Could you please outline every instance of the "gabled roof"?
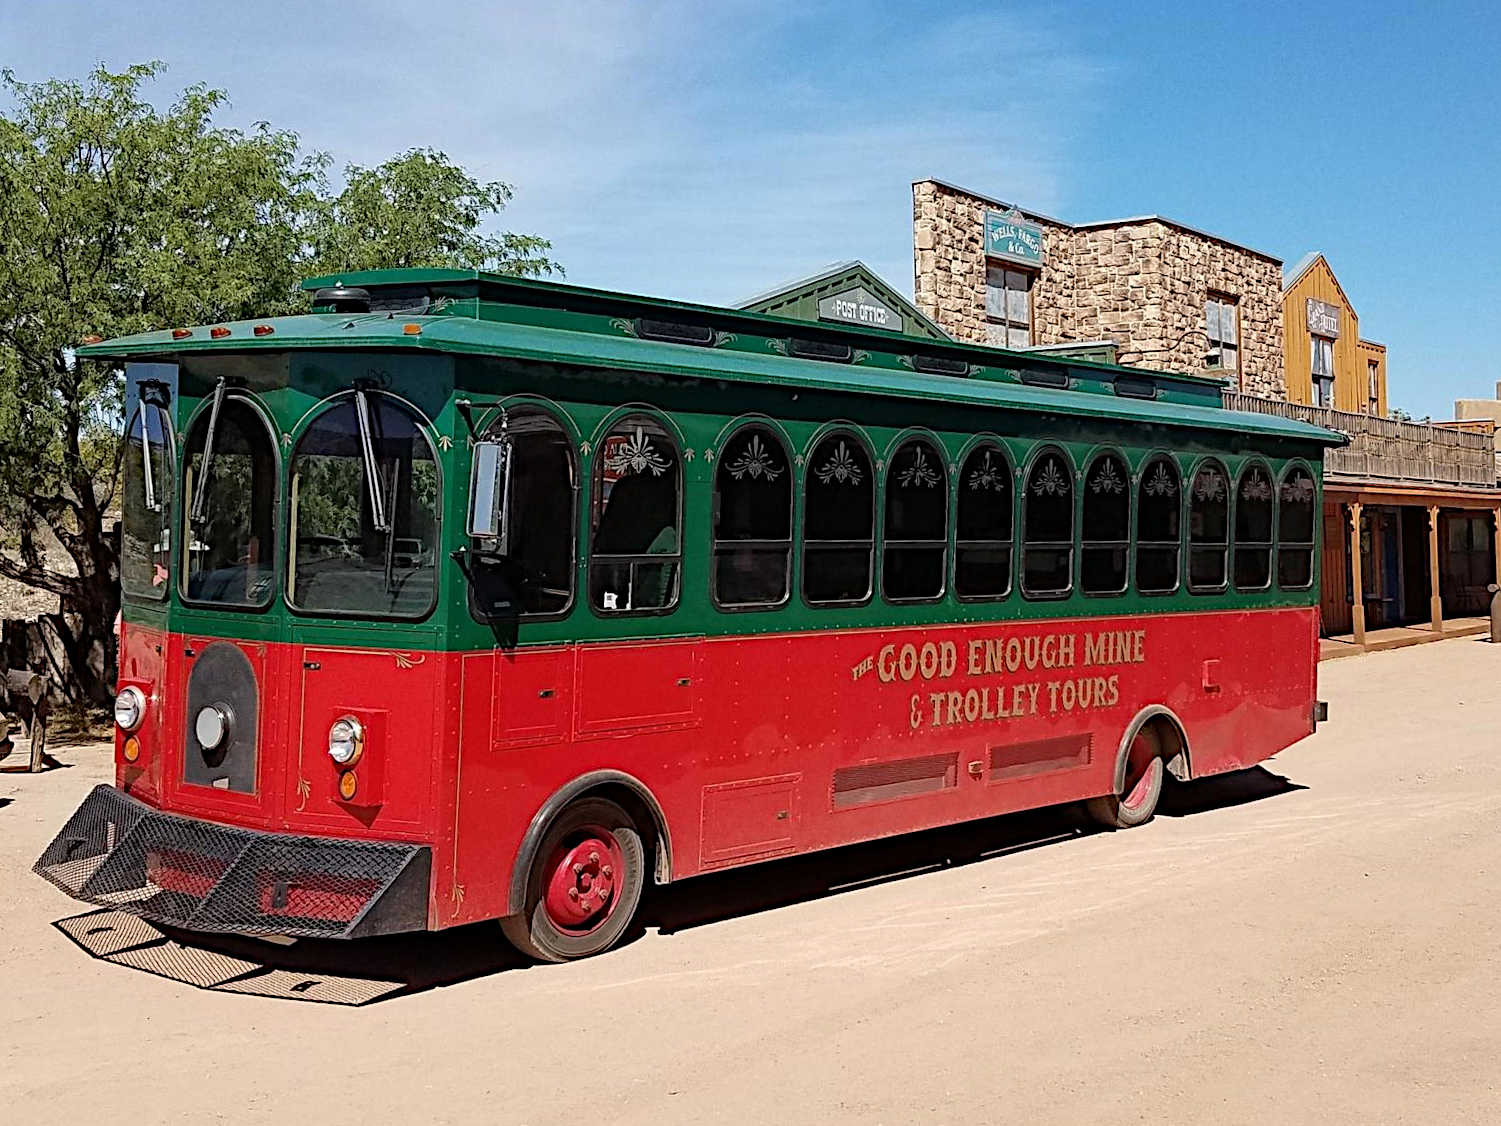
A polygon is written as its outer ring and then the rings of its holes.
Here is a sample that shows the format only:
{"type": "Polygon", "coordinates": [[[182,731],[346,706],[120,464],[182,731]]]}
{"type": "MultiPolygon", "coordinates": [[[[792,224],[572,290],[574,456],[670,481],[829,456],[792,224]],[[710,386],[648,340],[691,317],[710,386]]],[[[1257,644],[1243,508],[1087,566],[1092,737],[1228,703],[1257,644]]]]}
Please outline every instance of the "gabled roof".
{"type": "Polygon", "coordinates": [[[1285,297],[1320,261],[1329,276],[1346,307],[1358,318],[1358,313],[1348,297],[1326,257],[1320,251],[1311,251],[1298,260],[1290,270],[1284,270],[1283,277],[1282,292],[1285,297]]]}
{"type": "Polygon", "coordinates": [[[862,287],[883,303],[895,309],[903,319],[904,334],[944,340],[952,339],[948,334],[928,318],[910,301],[860,260],[847,260],[832,264],[806,277],[795,279],[736,303],[738,309],[808,320],[821,320],[818,305],[820,299],[862,287]]]}

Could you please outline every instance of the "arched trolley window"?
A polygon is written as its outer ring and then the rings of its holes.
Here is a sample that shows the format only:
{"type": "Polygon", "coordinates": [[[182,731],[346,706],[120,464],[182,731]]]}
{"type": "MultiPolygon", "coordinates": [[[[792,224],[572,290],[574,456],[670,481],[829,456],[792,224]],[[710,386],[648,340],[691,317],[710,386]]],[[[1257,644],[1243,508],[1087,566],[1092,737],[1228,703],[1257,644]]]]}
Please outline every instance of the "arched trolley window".
{"type": "Polygon", "coordinates": [[[419,618],[429,613],[436,601],[440,484],[436,454],[414,412],[392,395],[360,389],[346,395],[316,417],[295,446],[291,468],[291,544],[287,593],[294,609],[331,615],[385,618],[419,618]]]}
{"type": "Polygon", "coordinates": [[[711,592],[717,606],[738,609],[778,606],[787,600],[790,579],[793,484],[790,460],[780,439],[770,427],[753,423],[738,430],[720,448],[715,475],[711,592]]]}
{"type": "Polygon", "coordinates": [[[232,607],[259,608],[270,604],[274,591],[276,504],[278,492],[278,466],[275,443],[268,424],[247,395],[230,389],[220,380],[207,407],[200,411],[189,432],[185,452],[181,587],[185,600],[232,607]]]}
{"type": "Polygon", "coordinates": [[[1164,594],[1176,591],[1180,581],[1181,521],[1182,492],[1180,475],[1172,458],[1158,456],[1147,463],[1141,474],[1137,489],[1136,589],[1145,594],[1164,594]]]}
{"type": "Polygon", "coordinates": [[[804,599],[811,605],[852,605],[866,602],[871,594],[874,546],[875,494],[871,461],[862,443],[849,432],[840,431],[827,435],[815,446],[807,464],[804,487],[802,582],[804,599]]]}
{"type": "Polygon", "coordinates": [[[946,565],[948,499],[947,474],[942,454],[932,442],[918,437],[902,443],[886,468],[882,579],[882,595],[891,602],[932,601],[943,595],[946,565]]]}
{"type": "Polygon", "coordinates": [[[1315,482],[1309,470],[1301,465],[1294,465],[1283,474],[1279,491],[1278,518],[1278,584],[1284,589],[1308,589],[1313,584],[1313,560],[1315,529],[1315,482]]]}
{"type": "Polygon", "coordinates": [[[156,600],[167,597],[171,552],[175,447],[166,386],[152,382],[141,382],[139,403],[127,426],[123,468],[122,523],[120,570],[122,589],[126,595],[156,600]]]}
{"type": "Polygon", "coordinates": [[[1242,591],[1264,591],[1270,587],[1273,543],[1274,505],[1272,479],[1266,466],[1256,461],[1243,469],[1236,487],[1234,551],[1234,581],[1236,589],[1242,591]]]}
{"type": "Polygon", "coordinates": [[[1114,453],[1104,453],[1094,458],[1085,474],[1082,501],[1081,588],[1086,595],[1120,594],[1126,590],[1130,531],[1131,488],[1129,471],[1123,459],[1114,453]]]}
{"type": "Polygon", "coordinates": [[[1220,464],[1212,461],[1202,465],[1194,475],[1190,492],[1188,580],[1189,591],[1197,593],[1223,592],[1227,584],[1227,560],[1229,534],[1229,492],[1226,473],[1220,464]]]}
{"type": "Polygon", "coordinates": [[[573,602],[575,577],[576,467],[574,445],[568,431],[551,413],[539,407],[521,406],[505,410],[486,430],[485,441],[504,443],[509,464],[505,485],[503,535],[474,537],[471,557],[470,609],[477,620],[493,623],[516,617],[550,617],[567,613],[573,602]]]}
{"type": "Polygon", "coordinates": [[[616,423],[598,447],[593,468],[590,510],[591,537],[589,571],[590,601],[595,610],[607,614],[659,614],[671,610],[678,602],[681,564],[682,479],[680,454],[674,438],[663,424],[649,415],[631,415],[616,423]]]}
{"type": "Polygon", "coordinates": [[[1074,519],[1073,470],[1067,456],[1061,450],[1049,449],[1037,457],[1027,475],[1023,500],[1022,587],[1024,595],[1036,598],[1060,598],[1069,595],[1073,583],[1074,519]]]}
{"type": "Polygon", "coordinates": [[[1012,579],[1013,487],[1010,465],[1002,450],[992,442],[975,447],[965,459],[957,479],[956,525],[955,594],[962,601],[1001,599],[1010,593],[1012,579]]]}

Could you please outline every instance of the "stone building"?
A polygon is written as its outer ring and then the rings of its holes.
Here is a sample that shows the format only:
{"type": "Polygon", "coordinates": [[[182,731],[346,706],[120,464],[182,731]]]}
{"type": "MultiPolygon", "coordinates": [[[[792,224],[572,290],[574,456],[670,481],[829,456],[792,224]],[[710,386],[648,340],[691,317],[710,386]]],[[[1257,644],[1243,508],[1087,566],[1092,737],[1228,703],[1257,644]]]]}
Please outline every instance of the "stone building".
{"type": "Polygon", "coordinates": [[[1015,348],[1110,340],[1122,361],[1137,366],[1207,374],[1224,378],[1230,388],[1279,400],[1286,395],[1283,366],[1282,263],[1277,258],[1156,215],[1114,221],[1070,224],[930,178],[913,184],[915,296],[918,309],[957,339],[1015,348]]]}

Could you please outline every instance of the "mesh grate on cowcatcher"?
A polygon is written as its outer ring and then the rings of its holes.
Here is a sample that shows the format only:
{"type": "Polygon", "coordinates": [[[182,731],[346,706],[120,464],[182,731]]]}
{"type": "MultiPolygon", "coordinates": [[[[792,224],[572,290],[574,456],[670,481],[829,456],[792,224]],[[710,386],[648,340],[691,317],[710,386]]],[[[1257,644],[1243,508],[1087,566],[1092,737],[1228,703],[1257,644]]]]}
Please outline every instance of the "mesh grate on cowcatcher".
{"type": "Polygon", "coordinates": [[[425,846],[278,834],[216,824],[157,811],[105,784],[92,791],[32,868],[75,899],[195,931],[304,937],[350,938],[426,928],[431,852],[425,846]]]}

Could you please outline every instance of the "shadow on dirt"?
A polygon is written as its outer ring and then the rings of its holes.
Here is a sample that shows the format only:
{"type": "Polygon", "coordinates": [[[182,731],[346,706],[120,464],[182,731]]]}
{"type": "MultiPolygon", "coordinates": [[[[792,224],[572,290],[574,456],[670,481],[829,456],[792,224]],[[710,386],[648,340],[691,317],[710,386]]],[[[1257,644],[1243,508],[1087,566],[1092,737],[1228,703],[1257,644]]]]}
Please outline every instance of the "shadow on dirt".
{"type": "MultiPolygon", "coordinates": [[[[192,934],[158,926],[122,912],[104,909],[60,920],[54,925],[92,956],[208,990],[344,1005],[363,1005],[529,966],[508,946],[494,923],[480,923],[441,931],[387,936],[351,942],[304,940],[285,946],[242,937],[192,934]]],[[[635,934],[651,929],[667,934],[892,881],[1075,840],[1099,831],[1077,806],[1059,806],[935,829],[700,877],[649,891],[642,906],[635,934]]],[[[1305,788],[1260,766],[1168,788],[1158,810],[1166,817],[1190,816],[1290,793],[1305,788]]]]}

